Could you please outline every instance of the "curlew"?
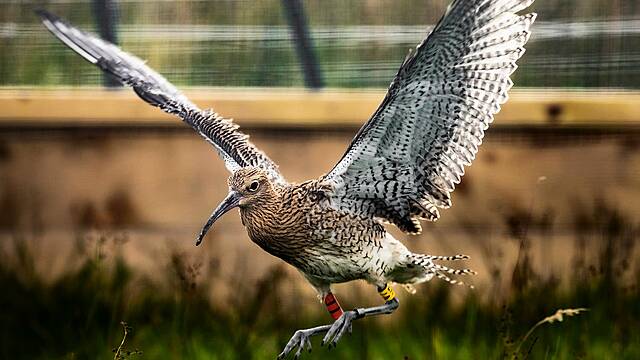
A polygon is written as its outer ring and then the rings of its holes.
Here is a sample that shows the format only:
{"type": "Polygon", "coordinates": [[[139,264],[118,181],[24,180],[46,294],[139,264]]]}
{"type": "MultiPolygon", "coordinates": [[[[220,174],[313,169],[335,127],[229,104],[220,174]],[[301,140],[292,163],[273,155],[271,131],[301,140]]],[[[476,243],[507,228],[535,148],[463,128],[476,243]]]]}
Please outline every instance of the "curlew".
{"type": "Polygon", "coordinates": [[[325,333],[322,343],[334,347],[354,321],[368,316],[392,313],[400,304],[390,284],[397,283],[410,287],[436,277],[452,284],[464,284],[452,276],[475,273],[468,269],[455,269],[442,265],[440,261],[465,260],[467,255],[436,256],[413,253],[385,230],[384,223],[392,224],[407,234],[421,233],[421,220],[435,221],[440,217],[438,209],[451,207],[450,194],[476,155],[485,131],[504,102],[513,84],[510,77],[529,37],[529,27],[535,21],[536,13],[520,15],[534,0],[454,0],[432,31],[402,63],[381,105],[359,131],[338,163],[326,174],[316,179],[296,184],[287,182],[274,162],[252,144],[233,122],[210,110],[201,110],[165,79],[139,59],[45,11],[38,11],[45,26],[61,41],[84,58],[132,88],[145,101],[179,117],[213,145],[230,172],[228,195],[212,213],[195,241],[198,246],[214,222],[233,208],[238,208],[250,239],[266,251],[295,267],[315,289],[335,322],[331,324],[296,331],[278,357],[284,358],[294,351],[296,359],[304,349],[311,350],[310,337],[325,333]],[[375,286],[384,300],[381,306],[343,311],[331,289],[332,284],[361,279],[375,286]]]}

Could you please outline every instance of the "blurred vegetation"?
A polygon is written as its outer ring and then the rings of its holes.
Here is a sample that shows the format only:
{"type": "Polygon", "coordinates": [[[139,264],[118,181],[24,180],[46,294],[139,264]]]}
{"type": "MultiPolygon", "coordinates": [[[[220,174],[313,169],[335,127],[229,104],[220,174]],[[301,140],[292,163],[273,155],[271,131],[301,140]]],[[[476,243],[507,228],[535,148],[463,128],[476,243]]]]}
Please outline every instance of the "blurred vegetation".
{"type": "MultiPolygon", "coordinates": [[[[210,86],[303,86],[303,79],[280,0],[250,1],[161,1],[119,0],[119,40],[125,49],[149,61],[150,65],[179,85],[210,86]]],[[[531,39],[514,80],[517,86],[538,87],[583,87],[640,88],[640,3],[634,0],[538,0],[531,8],[539,14],[531,39]]],[[[327,87],[387,87],[409,49],[416,46],[444,12],[449,0],[393,0],[370,1],[306,0],[305,5],[322,73],[327,87]]],[[[85,30],[96,31],[91,0],[36,1],[0,1],[0,85],[101,85],[101,73],[59,43],[39,23],[32,9],[43,7],[67,19],[85,30]]]]}
{"type": "MultiPolygon", "coordinates": [[[[45,281],[35,270],[35,260],[27,241],[16,238],[12,257],[4,253],[0,265],[0,359],[110,359],[115,357],[134,359],[274,359],[296,329],[329,322],[329,316],[307,310],[319,304],[284,305],[287,299],[296,299],[296,294],[284,294],[277,289],[289,279],[281,265],[273,267],[255,284],[236,279],[224,279],[236,285],[234,298],[224,304],[217,304],[208,297],[216,275],[203,279],[199,276],[202,266],[177,253],[166,259],[167,269],[161,284],[134,275],[118,251],[108,258],[101,249],[108,244],[118,247],[127,239],[107,235],[89,239],[79,234],[75,254],[67,272],[53,281],[45,281]],[[123,339],[123,324],[127,331],[126,344],[123,339]]],[[[640,231],[640,226],[610,207],[597,202],[595,207],[583,207],[575,213],[575,251],[571,273],[544,278],[531,267],[527,230],[532,221],[525,216],[507,218],[513,239],[521,244],[518,262],[512,274],[492,273],[494,283],[511,278],[511,286],[506,294],[489,293],[488,299],[480,297],[481,291],[469,293],[461,302],[452,300],[452,294],[460,289],[434,281],[421,286],[416,296],[401,296],[401,311],[377,321],[368,319],[355,322],[352,336],[345,337],[329,355],[337,359],[640,359],[640,293],[640,270],[632,259],[640,231]],[[559,318],[556,309],[589,308],[588,312],[569,318],[565,311],[564,322],[549,322],[559,318]],[[598,253],[588,255],[584,250],[587,241],[596,241],[598,253]],[[524,335],[537,323],[554,312],[529,335],[524,335]],[[561,286],[560,279],[570,279],[569,284],[561,286]]],[[[319,339],[313,339],[314,351],[305,358],[322,359],[328,357],[327,349],[319,347],[319,339]]]]}

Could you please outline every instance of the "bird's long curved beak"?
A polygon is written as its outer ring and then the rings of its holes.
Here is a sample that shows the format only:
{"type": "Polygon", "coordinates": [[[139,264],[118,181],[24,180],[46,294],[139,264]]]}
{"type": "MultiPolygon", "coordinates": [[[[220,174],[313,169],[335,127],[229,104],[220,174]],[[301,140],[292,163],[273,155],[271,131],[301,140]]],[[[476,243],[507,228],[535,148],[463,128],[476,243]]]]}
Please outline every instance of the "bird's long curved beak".
{"type": "Polygon", "coordinates": [[[238,206],[241,196],[238,192],[231,190],[227,196],[218,206],[213,212],[201,231],[196,241],[196,246],[200,245],[204,237],[211,227],[215,221],[230,210],[238,206]]]}

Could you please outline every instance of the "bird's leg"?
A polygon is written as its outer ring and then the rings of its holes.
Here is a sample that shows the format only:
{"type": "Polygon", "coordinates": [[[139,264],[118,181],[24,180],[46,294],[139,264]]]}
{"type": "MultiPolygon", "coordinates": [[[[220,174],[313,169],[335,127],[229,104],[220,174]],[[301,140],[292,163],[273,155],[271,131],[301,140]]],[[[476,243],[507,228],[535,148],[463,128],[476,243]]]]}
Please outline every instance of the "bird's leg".
{"type": "Polygon", "coordinates": [[[328,292],[325,296],[323,300],[328,311],[334,320],[338,320],[342,315],[343,311],[340,305],[334,295],[330,292],[328,292]]]}
{"type": "MultiPolygon", "coordinates": [[[[282,352],[278,355],[278,359],[284,359],[291,351],[297,347],[297,350],[294,356],[296,359],[299,358],[302,352],[306,348],[310,353],[312,349],[310,339],[312,336],[327,332],[331,327],[333,325],[323,325],[312,328],[300,330],[296,331],[287,344],[282,352]]],[[[330,315],[337,321],[343,314],[343,311],[334,295],[329,291],[324,297],[323,301],[330,315]]]]}
{"type": "Polygon", "coordinates": [[[334,323],[327,332],[322,342],[322,345],[327,344],[334,347],[340,339],[347,331],[351,332],[351,325],[352,321],[369,316],[384,314],[390,314],[398,308],[399,304],[394,291],[387,283],[384,287],[379,287],[378,291],[385,301],[385,304],[380,306],[365,308],[360,308],[344,312],[334,323]]]}

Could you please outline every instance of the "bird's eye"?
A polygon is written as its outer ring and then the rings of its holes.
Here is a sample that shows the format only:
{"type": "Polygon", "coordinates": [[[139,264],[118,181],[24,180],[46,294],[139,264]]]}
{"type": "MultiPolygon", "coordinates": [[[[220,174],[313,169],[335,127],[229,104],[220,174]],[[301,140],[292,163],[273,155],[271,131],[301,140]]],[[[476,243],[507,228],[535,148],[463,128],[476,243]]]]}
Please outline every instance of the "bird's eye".
{"type": "Polygon", "coordinates": [[[253,192],[257,191],[259,187],[259,183],[258,181],[254,181],[250,183],[250,184],[247,188],[248,191],[253,192]]]}

